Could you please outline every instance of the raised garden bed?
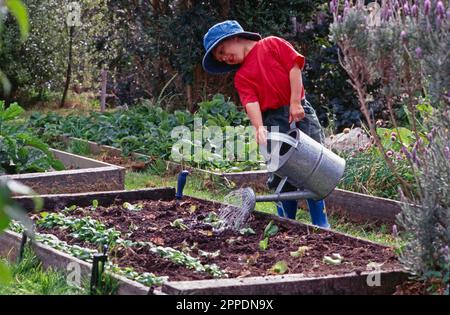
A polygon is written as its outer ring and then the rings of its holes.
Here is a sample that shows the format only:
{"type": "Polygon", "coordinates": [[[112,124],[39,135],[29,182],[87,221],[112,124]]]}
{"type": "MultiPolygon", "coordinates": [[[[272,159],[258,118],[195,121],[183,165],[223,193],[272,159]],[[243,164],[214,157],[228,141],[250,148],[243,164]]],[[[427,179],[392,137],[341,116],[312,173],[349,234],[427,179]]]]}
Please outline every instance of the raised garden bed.
{"type": "MultiPolygon", "coordinates": [[[[335,189],[326,199],[328,213],[334,213],[341,214],[350,220],[356,222],[362,222],[395,224],[396,216],[401,210],[402,203],[395,200],[367,195],[339,189],[335,189]]],[[[188,170],[193,173],[224,178],[235,183],[237,187],[251,187],[258,190],[262,189],[266,189],[266,183],[268,176],[268,172],[264,170],[232,173],[218,173],[191,167],[177,163],[166,161],[167,169],[170,173],[177,173],[183,170],[188,170]]],[[[114,147],[102,145],[82,139],[60,136],[60,140],[68,144],[72,141],[79,141],[86,144],[93,154],[99,154],[106,153],[108,157],[105,161],[118,164],[133,169],[139,169],[144,167],[144,161],[151,161],[151,157],[138,153],[133,153],[132,156],[136,162],[121,160],[122,155],[122,151],[114,147]]],[[[301,203],[301,206],[306,209],[306,204],[301,203]]]]}
{"type": "MultiPolygon", "coordinates": [[[[120,239],[129,241],[130,246],[117,247],[109,259],[121,267],[131,267],[138,273],[153,273],[157,276],[170,278],[161,287],[162,292],[168,294],[308,294],[312,293],[333,294],[392,294],[396,286],[408,277],[400,267],[391,248],[312,226],[258,212],[253,213],[247,225],[256,233],[248,235],[228,231],[220,233],[214,231],[210,222],[214,222],[213,211],[217,211],[220,204],[200,199],[187,197],[180,201],[174,199],[174,189],[158,189],[127,192],[94,193],[85,195],[44,196],[44,208],[48,211],[57,211],[42,221],[38,232],[51,233],[69,244],[94,249],[99,245],[80,238],[79,233],[71,230],[73,220],[80,220],[87,217],[104,224],[104,229],[114,229],[120,239]],[[279,228],[278,232],[269,238],[269,247],[265,250],[260,249],[260,242],[263,238],[264,231],[271,220],[279,228]],[[376,273],[380,275],[379,286],[368,286],[367,278],[373,276],[370,266],[380,266],[376,273]],[[287,269],[284,274],[273,265],[284,260],[287,269]],[[332,254],[339,254],[343,260],[339,263],[329,261],[325,256],[337,257],[332,254]],[[83,209],[74,207],[60,211],[75,204],[87,207],[83,209]],[[94,210],[91,205],[94,199],[99,201],[94,210]]],[[[15,198],[26,207],[31,206],[31,200],[26,197],[15,198]]]]}
{"type": "Polygon", "coordinates": [[[58,150],[51,149],[56,159],[60,160],[66,168],[66,170],[14,175],[6,175],[0,176],[10,178],[18,181],[30,187],[39,194],[51,194],[72,193],[92,191],[99,191],[120,190],[124,189],[125,173],[125,168],[115,165],[58,150]]]}

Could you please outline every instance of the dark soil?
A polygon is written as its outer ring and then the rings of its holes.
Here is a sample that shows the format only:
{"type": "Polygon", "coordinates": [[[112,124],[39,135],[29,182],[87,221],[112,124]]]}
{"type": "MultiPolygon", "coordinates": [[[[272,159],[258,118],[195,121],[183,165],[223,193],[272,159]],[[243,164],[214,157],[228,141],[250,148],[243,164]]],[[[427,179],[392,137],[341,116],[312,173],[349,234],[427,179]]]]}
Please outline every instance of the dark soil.
{"type": "MultiPolygon", "coordinates": [[[[311,228],[301,225],[276,222],[280,231],[270,239],[268,249],[260,250],[259,243],[263,238],[264,229],[269,222],[269,218],[252,214],[248,224],[257,234],[245,236],[230,231],[215,233],[210,225],[202,222],[211,210],[218,212],[218,205],[187,198],[181,201],[139,201],[132,204],[143,203],[143,209],[139,211],[131,211],[124,208],[121,203],[108,207],[98,207],[95,211],[88,208],[72,211],[69,215],[78,217],[89,216],[102,222],[108,227],[113,227],[122,233],[122,238],[138,241],[150,241],[157,245],[168,246],[184,251],[195,257],[199,257],[199,250],[210,252],[220,251],[220,256],[213,258],[201,257],[202,263],[215,264],[227,272],[230,278],[268,275],[273,274],[271,267],[279,261],[286,261],[288,268],[287,273],[302,273],[307,276],[319,276],[354,272],[358,273],[367,270],[367,264],[373,262],[382,263],[382,271],[400,267],[392,250],[388,248],[328,231],[311,228]],[[345,259],[338,265],[328,265],[323,262],[324,255],[339,254],[345,259]],[[300,258],[291,257],[290,252],[297,251],[300,246],[307,246],[311,248],[300,258]],[[172,227],[170,223],[179,218],[189,227],[186,231],[172,227]]],[[[211,279],[211,275],[194,271],[178,265],[149,252],[148,249],[134,249],[121,249],[112,253],[109,258],[119,265],[132,267],[139,272],[151,272],[161,276],[169,276],[169,280],[211,279]]],[[[95,247],[72,238],[66,230],[53,229],[39,231],[53,234],[69,243],[91,248],[95,247]]]]}
{"type": "Polygon", "coordinates": [[[149,163],[150,162],[136,161],[130,158],[121,156],[115,156],[107,154],[104,153],[94,158],[96,159],[107,163],[124,167],[128,170],[135,171],[139,171],[144,170],[148,167],[149,163]]]}

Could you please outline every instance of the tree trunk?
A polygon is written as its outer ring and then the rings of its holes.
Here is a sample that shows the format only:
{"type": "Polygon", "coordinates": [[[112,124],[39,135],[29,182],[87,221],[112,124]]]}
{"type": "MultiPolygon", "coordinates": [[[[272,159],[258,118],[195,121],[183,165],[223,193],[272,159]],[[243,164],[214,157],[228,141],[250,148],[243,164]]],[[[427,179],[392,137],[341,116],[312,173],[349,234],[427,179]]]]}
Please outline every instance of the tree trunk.
{"type": "Polygon", "coordinates": [[[64,90],[60,105],[60,109],[64,107],[66,98],[70,83],[72,67],[72,47],[74,30],[74,26],[71,26],[69,30],[69,49],[68,64],[66,76],[66,81],[64,90]]]}

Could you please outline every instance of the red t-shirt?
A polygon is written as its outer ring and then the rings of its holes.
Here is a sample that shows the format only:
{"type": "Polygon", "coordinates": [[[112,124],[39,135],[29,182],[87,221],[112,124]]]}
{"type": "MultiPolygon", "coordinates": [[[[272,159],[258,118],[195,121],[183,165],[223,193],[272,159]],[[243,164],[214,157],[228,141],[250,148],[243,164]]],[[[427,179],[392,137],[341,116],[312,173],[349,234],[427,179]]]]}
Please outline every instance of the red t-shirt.
{"type": "MultiPolygon", "coordinates": [[[[291,91],[290,86],[289,73],[296,62],[301,69],[303,69],[305,58],[295,50],[293,46],[288,42],[280,37],[270,36],[263,39],[259,40],[249,53],[248,53],[240,67],[237,71],[234,80],[235,86],[239,94],[241,102],[244,107],[251,102],[259,102],[261,111],[263,112],[269,109],[275,109],[290,104],[290,97],[291,91]]],[[[304,88],[302,85],[301,98],[304,99],[304,88]]]]}

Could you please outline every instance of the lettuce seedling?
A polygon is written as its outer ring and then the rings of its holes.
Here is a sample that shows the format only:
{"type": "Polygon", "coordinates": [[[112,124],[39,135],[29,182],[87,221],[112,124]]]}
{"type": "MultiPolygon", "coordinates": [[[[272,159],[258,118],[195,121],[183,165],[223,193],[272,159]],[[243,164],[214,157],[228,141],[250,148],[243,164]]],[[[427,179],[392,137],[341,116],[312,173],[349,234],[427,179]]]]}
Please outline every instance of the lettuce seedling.
{"type": "Polygon", "coordinates": [[[170,222],[170,226],[183,230],[185,230],[189,228],[183,223],[183,219],[182,218],[174,220],[171,224],[170,222]]]}

